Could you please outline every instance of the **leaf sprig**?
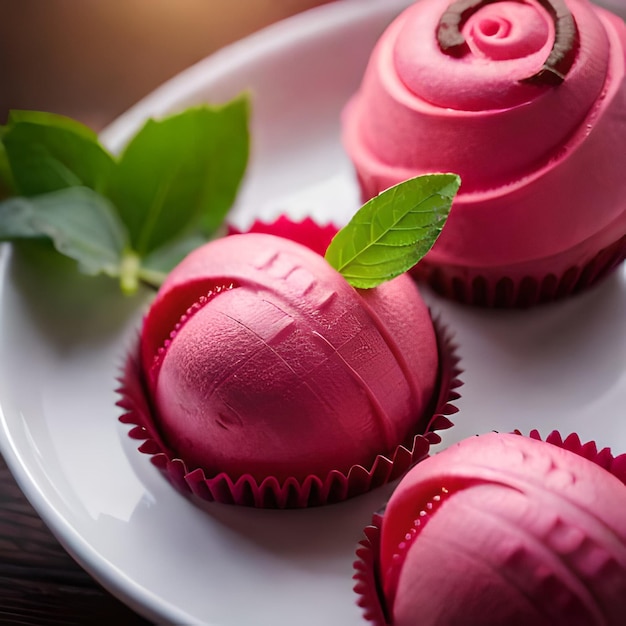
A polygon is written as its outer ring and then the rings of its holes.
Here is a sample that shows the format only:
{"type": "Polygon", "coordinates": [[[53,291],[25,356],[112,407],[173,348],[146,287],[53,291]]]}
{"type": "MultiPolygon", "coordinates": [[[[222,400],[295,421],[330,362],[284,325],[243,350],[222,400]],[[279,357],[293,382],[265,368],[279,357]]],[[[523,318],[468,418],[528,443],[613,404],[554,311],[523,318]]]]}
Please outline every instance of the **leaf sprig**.
{"type": "Polygon", "coordinates": [[[372,288],[405,272],[417,264],[433,246],[440,233],[449,214],[453,200],[460,186],[460,177],[455,174],[431,174],[413,178],[394,186],[368,201],[335,236],[326,251],[325,258],[355,288],[372,288]]]}
{"type": "Polygon", "coordinates": [[[234,201],[246,169],[249,153],[249,104],[246,95],[220,106],[199,106],[160,120],[148,120],[131,140],[119,157],[112,156],[98,141],[97,135],[86,126],[63,116],[31,111],[12,111],[6,126],[0,127],[0,192],[5,198],[0,204],[0,241],[42,237],[50,240],[59,252],[76,260],[81,271],[90,274],[103,273],[118,279],[124,292],[132,293],[142,281],[158,287],[167,272],[191,250],[216,235],[234,201]]]}
{"type": "MultiPolygon", "coordinates": [[[[93,275],[102,273],[118,279],[124,293],[133,293],[141,282],[158,287],[170,270],[190,251],[217,235],[242,181],[249,156],[248,100],[244,95],[221,106],[199,106],[160,120],[148,120],[130,141],[119,158],[109,153],[99,142],[96,134],[84,125],[63,116],[31,111],[13,111],[6,126],[0,127],[0,199],[0,241],[36,238],[49,239],[57,251],[77,261],[80,271],[93,275]]],[[[324,257],[355,288],[372,288],[412,268],[431,248],[442,230],[461,182],[456,174],[432,174],[414,178],[392,187],[366,203],[331,242],[324,257]]]]}

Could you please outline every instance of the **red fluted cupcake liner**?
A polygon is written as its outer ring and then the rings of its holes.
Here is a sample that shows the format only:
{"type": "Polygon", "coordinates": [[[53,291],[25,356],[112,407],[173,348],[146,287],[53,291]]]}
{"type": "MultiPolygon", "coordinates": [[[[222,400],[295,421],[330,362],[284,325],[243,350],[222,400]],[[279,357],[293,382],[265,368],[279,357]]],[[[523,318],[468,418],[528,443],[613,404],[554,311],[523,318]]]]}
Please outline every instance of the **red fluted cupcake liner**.
{"type": "Polygon", "coordinates": [[[457,389],[461,386],[459,360],[449,332],[435,319],[440,368],[437,389],[426,415],[417,420],[415,432],[388,455],[380,454],[367,466],[353,465],[347,473],[334,470],[323,476],[309,475],[303,481],[291,476],[282,482],[270,475],[260,482],[249,474],[234,478],[225,473],[208,476],[202,468],[189,466],[170,449],[158,431],[154,418],[154,411],[140,364],[138,345],[128,354],[117,392],[122,396],[117,404],[126,412],[119,418],[122,423],[134,425],[128,434],[132,438],[144,441],[137,449],[152,456],[152,463],[166,474],[171,483],[182,491],[203,500],[265,508],[300,508],[342,501],[364,493],[398,478],[416,463],[427,456],[431,445],[438,443],[441,439],[436,431],[448,429],[453,425],[448,416],[458,412],[453,402],[460,397],[457,389]]]}
{"type": "Polygon", "coordinates": [[[595,285],[612,272],[626,259],[626,235],[603,249],[588,260],[579,264],[573,264],[560,273],[545,272],[544,267],[548,265],[543,261],[537,261],[537,270],[532,273],[514,273],[514,268],[498,268],[489,271],[481,268],[435,265],[423,259],[412,271],[413,276],[427,284],[437,293],[446,298],[469,305],[496,308],[525,308],[562,299],[574,295],[595,285]]]}
{"type": "MultiPolygon", "coordinates": [[[[364,530],[364,538],[360,541],[356,550],[356,559],[354,563],[354,590],[357,595],[357,603],[363,610],[363,616],[375,626],[393,626],[390,607],[387,607],[382,588],[379,563],[382,525],[384,520],[384,509],[373,514],[372,521],[364,530]]],[[[596,464],[613,475],[626,485],[626,454],[613,455],[609,448],[599,449],[594,441],[583,443],[578,434],[573,433],[564,438],[555,429],[543,441],[578,455],[596,464]]],[[[529,438],[541,441],[542,437],[536,429],[529,432],[529,438]]],[[[516,434],[523,436],[520,430],[515,430],[516,434]]]]}
{"type": "MultiPolygon", "coordinates": [[[[296,223],[286,216],[280,216],[274,221],[268,222],[257,219],[245,233],[259,233],[270,234],[289,239],[306,246],[323,256],[332,239],[338,231],[339,227],[331,223],[321,226],[308,216],[296,223]]],[[[243,232],[229,224],[227,234],[242,234],[243,232]]]]}
{"type": "Polygon", "coordinates": [[[355,573],[353,577],[355,584],[353,588],[358,597],[357,602],[358,606],[362,608],[364,618],[377,626],[390,626],[391,622],[385,601],[379,574],[380,536],[383,518],[383,511],[374,513],[371,524],[364,529],[365,538],[360,541],[356,551],[356,559],[354,563],[355,573]]]}

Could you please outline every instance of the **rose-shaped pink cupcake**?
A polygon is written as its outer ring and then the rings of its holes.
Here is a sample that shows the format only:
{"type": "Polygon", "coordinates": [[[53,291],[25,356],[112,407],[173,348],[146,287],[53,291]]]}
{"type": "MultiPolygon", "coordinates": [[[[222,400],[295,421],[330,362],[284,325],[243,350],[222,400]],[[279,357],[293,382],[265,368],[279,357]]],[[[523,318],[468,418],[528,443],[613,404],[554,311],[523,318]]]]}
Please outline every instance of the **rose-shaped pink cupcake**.
{"type": "Polygon", "coordinates": [[[356,168],[364,197],[370,197],[401,180],[427,172],[452,171],[464,180],[443,233],[416,271],[442,293],[461,301],[493,306],[524,306],[574,293],[598,280],[626,258],[626,177],[622,174],[626,127],[626,83],[624,79],[626,28],[621,19],[583,0],[505,0],[488,2],[477,0],[422,0],[409,8],[389,27],[374,49],[360,89],[344,110],[344,144],[356,168]]]}
{"type": "Polygon", "coordinates": [[[358,562],[357,587],[369,617],[378,624],[398,626],[429,626],[433,624],[567,626],[618,626],[624,623],[626,600],[626,455],[614,458],[608,449],[598,452],[594,443],[582,445],[575,434],[564,440],[555,432],[544,443],[534,431],[529,438],[514,434],[490,434],[468,439],[420,463],[403,479],[392,496],[381,519],[368,529],[369,538],[359,552],[363,560],[358,562]]]}
{"type": "Polygon", "coordinates": [[[130,359],[123,382],[126,408],[131,412],[123,419],[141,426],[134,436],[149,440],[147,449],[178,483],[205,498],[263,506],[301,506],[342,499],[396,477],[428,450],[428,438],[420,435],[450,423],[437,417],[448,401],[454,372],[448,355],[441,358],[437,338],[429,312],[410,278],[404,275],[369,291],[356,291],[318,254],[296,242],[266,234],[242,234],[219,239],[192,252],[167,278],[145,318],[141,334],[139,356],[130,359]]]}

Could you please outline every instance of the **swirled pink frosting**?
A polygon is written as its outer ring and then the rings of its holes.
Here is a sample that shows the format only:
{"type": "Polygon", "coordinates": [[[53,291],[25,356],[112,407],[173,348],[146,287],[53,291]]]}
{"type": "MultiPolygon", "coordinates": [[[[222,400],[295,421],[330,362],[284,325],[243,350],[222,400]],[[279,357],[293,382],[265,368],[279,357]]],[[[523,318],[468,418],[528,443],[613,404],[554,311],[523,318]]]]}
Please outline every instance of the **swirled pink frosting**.
{"type": "Polygon", "coordinates": [[[626,609],[626,486],[607,470],[574,453],[545,442],[511,434],[490,434],[468,439],[422,462],[403,479],[387,505],[382,526],[380,572],[393,626],[429,626],[435,624],[534,626],[621,626],[626,609]]]}
{"type": "Polygon", "coordinates": [[[623,20],[583,0],[565,0],[577,27],[578,46],[571,68],[559,86],[535,84],[525,80],[540,71],[555,42],[555,21],[539,0],[504,0],[483,5],[466,20],[461,30],[468,46],[465,55],[446,55],[437,42],[438,23],[452,0],[423,0],[410,7],[391,24],[374,49],[360,88],[343,112],[344,144],[357,170],[364,197],[369,197],[402,180],[420,174],[442,171],[459,173],[463,181],[447,225],[427,259],[432,262],[473,267],[490,267],[550,257],[593,238],[596,250],[617,240],[626,232],[626,178],[623,174],[623,147],[626,143],[626,84],[624,79],[626,30],[623,20]]]}
{"type": "Polygon", "coordinates": [[[333,470],[347,472],[353,465],[371,463],[376,455],[389,453],[415,430],[433,394],[438,372],[438,358],[435,334],[429,312],[412,281],[405,275],[369,291],[355,291],[320,255],[297,243],[267,234],[244,234],[219,239],[196,250],[171,272],[145,318],[141,338],[141,361],[155,412],[156,425],[168,446],[192,469],[202,467],[210,474],[225,473],[234,479],[249,473],[259,481],[268,476],[303,479],[310,474],[324,476],[333,470]]]}

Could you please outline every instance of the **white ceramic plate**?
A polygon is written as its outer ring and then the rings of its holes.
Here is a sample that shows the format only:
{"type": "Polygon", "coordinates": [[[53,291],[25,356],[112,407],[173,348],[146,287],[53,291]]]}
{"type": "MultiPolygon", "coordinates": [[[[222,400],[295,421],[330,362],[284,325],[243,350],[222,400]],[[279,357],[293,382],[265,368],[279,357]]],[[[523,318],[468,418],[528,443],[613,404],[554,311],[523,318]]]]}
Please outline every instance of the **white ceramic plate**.
{"type": "MultiPolygon", "coordinates": [[[[302,511],[258,511],[214,504],[201,511],[178,494],[136,449],[117,418],[115,379],[126,349],[135,334],[148,297],[119,298],[111,281],[80,278],[67,263],[47,264],[45,283],[39,279],[42,261],[32,249],[17,254],[5,246],[0,255],[0,449],[28,498],[71,554],[106,587],[148,618],[158,622],[231,626],[357,626],[364,623],[351,589],[353,550],[372,514],[390,494],[388,487],[342,504],[302,511]]],[[[102,137],[117,150],[141,120],[205,100],[222,101],[247,88],[254,93],[254,154],[247,182],[236,210],[236,218],[243,226],[256,214],[270,215],[282,211],[348,215],[358,204],[354,178],[339,143],[339,110],[358,83],[370,49],[385,26],[409,0],[343,0],[288,20],[229,48],[194,67],[157,91],[109,128],[102,137]]],[[[446,435],[445,444],[475,433],[493,430],[529,429],[574,431],[626,452],[626,272],[624,268],[597,288],[570,301],[525,312],[490,312],[459,307],[426,294],[432,306],[456,332],[465,371],[456,427],[446,435]]]]}

